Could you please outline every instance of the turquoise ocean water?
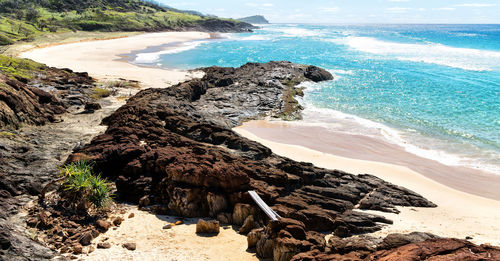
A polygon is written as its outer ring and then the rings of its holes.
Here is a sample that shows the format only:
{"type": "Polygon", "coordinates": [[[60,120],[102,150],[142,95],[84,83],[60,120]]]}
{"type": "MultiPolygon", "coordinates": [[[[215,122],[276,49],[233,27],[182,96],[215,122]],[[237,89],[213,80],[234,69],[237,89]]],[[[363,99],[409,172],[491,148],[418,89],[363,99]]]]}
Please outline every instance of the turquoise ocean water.
{"type": "Polygon", "coordinates": [[[188,69],[215,65],[222,66],[239,66],[248,62],[265,62],[273,60],[287,60],[298,63],[311,64],[325,68],[335,75],[334,81],[317,84],[306,84],[306,95],[301,101],[306,108],[304,123],[322,125],[336,132],[345,132],[371,136],[404,146],[407,151],[451,165],[460,165],[487,170],[500,175],[500,25],[321,25],[275,24],[266,26],[252,34],[228,34],[222,39],[189,43],[168,51],[138,53],[135,63],[171,68],[188,69]]]}

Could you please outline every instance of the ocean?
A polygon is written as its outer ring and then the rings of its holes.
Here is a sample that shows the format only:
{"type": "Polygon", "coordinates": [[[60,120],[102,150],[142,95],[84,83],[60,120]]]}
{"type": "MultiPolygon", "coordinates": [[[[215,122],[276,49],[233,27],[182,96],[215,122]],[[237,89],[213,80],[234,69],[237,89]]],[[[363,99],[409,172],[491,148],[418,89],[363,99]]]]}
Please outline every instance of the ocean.
{"type": "Polygon", "coordinates": [[[370,136],[403,146],[408,152],[452,166],[464,166],[487,171],[500,175],[500,25],[325,25],[273,24],[264,26],[253,33],[237,34],[224,34],[222,39],[191,42],[166,51],[146,51],[136,54],[134,63],[173,69],[190,69],[215,65],[220,66],[240,66],[248,62],[266,62],[274,60],[286,60],[298,63],[315,65],[329,70],[335,77],[334,81],[315,84],[305,83],[305,95],[300,101],[305,107],[303,123],[327,127],[330,131],[370,136]]]}

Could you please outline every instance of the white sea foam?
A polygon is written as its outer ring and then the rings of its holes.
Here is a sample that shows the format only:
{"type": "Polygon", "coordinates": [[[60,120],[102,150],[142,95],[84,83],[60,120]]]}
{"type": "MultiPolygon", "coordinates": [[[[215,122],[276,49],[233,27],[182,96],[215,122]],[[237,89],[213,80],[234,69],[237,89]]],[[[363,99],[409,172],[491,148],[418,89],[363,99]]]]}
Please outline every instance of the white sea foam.
{"type": "MultiPolygon", "coordinates": [[[[479,159],[464,155],[457,151],[456,153],[439,149],[435,145],[440,143],[446,147],[445,141],[439,141],[431,137],[425,137],[414,130],[399,130],[377,122],[331,109],[325,108],[319,108],[306,101],[302,98],[298,98],[300,104],[306,108],[303,112],[304,120],[300,123],[310,126],[323,126],[331,131],[345,133],[353,135],[360,135],[383,140],[390,143],[400,146],[408,152],[420,157],[438,161],[443,164],[450,166],[462,166],[484,170],[496,174],[500,175],[500,165],[486,163],[479,159]]],[[[299,86],[305,88],[306,98],[308,92],[316,91],[327,86],[323,83],[304,82],[299,86]]]]}
{"type": "Polygon", "coordinates": [[[323,35],[320,31],[316,30],[310,30],[302,28],[294,27],[282,27],[278,28],[266,28],[266,31],[270,31],[282,33],[284,37],[304,37],[321,36],[323,35]]]}
{"type": "Polygon", "coordinates": [[[141,53],[136,54],[136,56],[134,60],[134,63],[146,64],[150,64],[159,62],[160,61],[160,57],[161,55],[178,53],[190,50],[195,48],[202,44],[208,42],[206,41],[196,41],[194,42],[187,42],[177,47],[157,52],[141,53]]]}
{"type": "Polygon", "coordinates": [[[342,78],[346,75],[354,75],[354,71],[350,70],[332,69],[326,71],[330,72],[334,77],[335,82],[336,81],[342,78]]]}
{"type": "Polygon", "coordinates": [[[435,64],[468,70],[479,71],[489,71],[500,66],[500,52],[466,48],[458,48],[434,43],[422,44],[397,43],[384,41],[369,37],[357,37],[351,36],[346,38],[334,39],[329,39],[329,41],[339,44],[346,45],[355,50],[378,55],[392,56],[400,60],[435,64]]]}
{"type": "Polygon", "coordinates": [[[241,38],[238,40],[247,41],[266,41],[271,40],[271,38],[264,35],[252,35],[250,36],[241,38]]]}

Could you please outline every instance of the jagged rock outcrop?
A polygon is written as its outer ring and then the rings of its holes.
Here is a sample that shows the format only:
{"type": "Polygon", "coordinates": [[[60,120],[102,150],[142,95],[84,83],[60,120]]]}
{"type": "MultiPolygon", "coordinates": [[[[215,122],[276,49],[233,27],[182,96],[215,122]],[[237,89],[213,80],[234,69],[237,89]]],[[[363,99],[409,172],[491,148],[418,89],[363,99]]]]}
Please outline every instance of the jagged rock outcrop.
{"type": "Polygon", "coordinates": [[[19,76],[13,77],[0,71],[0,129],[11,128],[16,129],[24,125],[43,125],[49,122],[54,122],[56,115],[64,113],[69,106],[77,104],[84,105],[90,100],[86,94],[90,93],[94,81],[85,73],[74,73],[69,70],[63,70],[47,67],[43,71],[39,71],[33,79],[27,79],[19,76]]]}
{"type": "Polygon", "coordinates": [[[356,212],[357,208],[397,212],[396,206],[431,207],[435,205],[413,192],[386,182],[371,175],[353,175],[340,171],[323,169],[275,155],[266,147],[237,135],[230,129],[246,120],[281,115],[290,101],[284,101],[283,97],[303,81],[333,78],[329,73],[319,68],[284,62],[272,62],[265,64],[248,64],[238,68],[205,68],[206,75],[201,79],[196,79],[165,89],[151,89],[140,92],[103,122],[108,125],[108,130],[71,156],[70,162],[88,158],[96,163],[96,167],[103,175],[116,181],[119,197],[127,201],[138,202],[147,198],[151,210],[191,217],[218,216],[225,213],[233,213],[231,223],[242,225],[250,214],[258,224],[266,220],[258,209],[254,209],[247,191],[254,190],[283,217],[288,217],[303,223],[306,231],[333,231],[342,237],[376,231],[391,221],[379,216],[356,212]]]}
{"type": "Polygon", "coordinates": [[[87,103],[93,100],[87,96],[93,91],[94,80],[85,73],[75,73],[67,69],[63,70],[48,67],[29,60],[14,58],[6,58],[2,55],[1,59],[3,63],[0,69],[0,231],[0,240],[1,244],[0,259],[11,260],[44,260],[52,257],[54,252],[29,238],[25,228],[25,220],[13,217],[23,205],[35,196],[39,195],[44,185],[56,178],[58,174],[58,168],[77,142],[82,140],[82,136],[71,133],[67,130],[56,130],[46,127],[34,128],[29,125],[43,125],[58,120],[59,115],[79,106],[83,108],[87,103]]]}

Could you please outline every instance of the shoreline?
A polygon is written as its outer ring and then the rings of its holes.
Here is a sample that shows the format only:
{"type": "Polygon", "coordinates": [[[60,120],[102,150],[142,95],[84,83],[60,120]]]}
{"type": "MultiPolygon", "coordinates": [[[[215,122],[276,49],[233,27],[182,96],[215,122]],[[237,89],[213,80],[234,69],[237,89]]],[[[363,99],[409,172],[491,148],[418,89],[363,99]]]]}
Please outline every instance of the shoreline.
{"type": "Polygon", "coordinates": [[[417,231],[433,233],[439,236],[461,238],[472,237],[472,242],[481,244],[486,243],[500,246],[500,222],[500,201],[479,196],[460,191],[436,181],[404,166],[377,161],[354,159],[355,155],[341,156],[317,149],[335,146],[327,142],[337,139],[352,151],[356,145],[363,145],[362,140],[352,134],[351,138],[330,136],[328,141],[323,140],[311,148],[306,143],[318,137],[318,132],[311,127],[299,128],[277,121],[277,122],[261,120],[247,122],[233,130],[244,137],[258,142],[271,149],[274,153],[298,161],[309,162],[319,167],[330,169],[336,169],[356,174],[368,173],[399,186],[412,190],[438,205],[436,208],[397,208],[402,212],[398,214],[393,214],[376,211],[367,211],[374,214],[381,215],[393,220],[394,224],[386,227],[382,230],[373,234],[375,236],[380,236],[392,233],[403,233],[417,231]],[[300,145],[296,145],[300,141],[304,142],[300,145]],[[357,138],[358,144],[353,144],[357,138]]]}
{"type": "Polygon", "coordinates": [[[139,50],[143,50],[151,47],[167,45],[167,44],[187,42],[206,39],[211,39],[212,35],[208,33],[198,32],[163,32],[161,33],[146,33],[123,38],[111,39],[106,39],[94,41],[84,41],[66,44],[56,45],[44,48],[37,48],[21,53],[18,57],[31,59],[48,65],[49,66],[61,68],[68,68],[74,71],[82,72],[86,72],[93,77],[102,81],[113,81],[121,78],[138,81],[145,87],[150,88],[163,88],[192,78],[199,77],[203,74],[196,72],[191,72],[180,70],[168,70],[156,68],[138,66],[130,63],[124,60],[123,55],[139,50]]]}

